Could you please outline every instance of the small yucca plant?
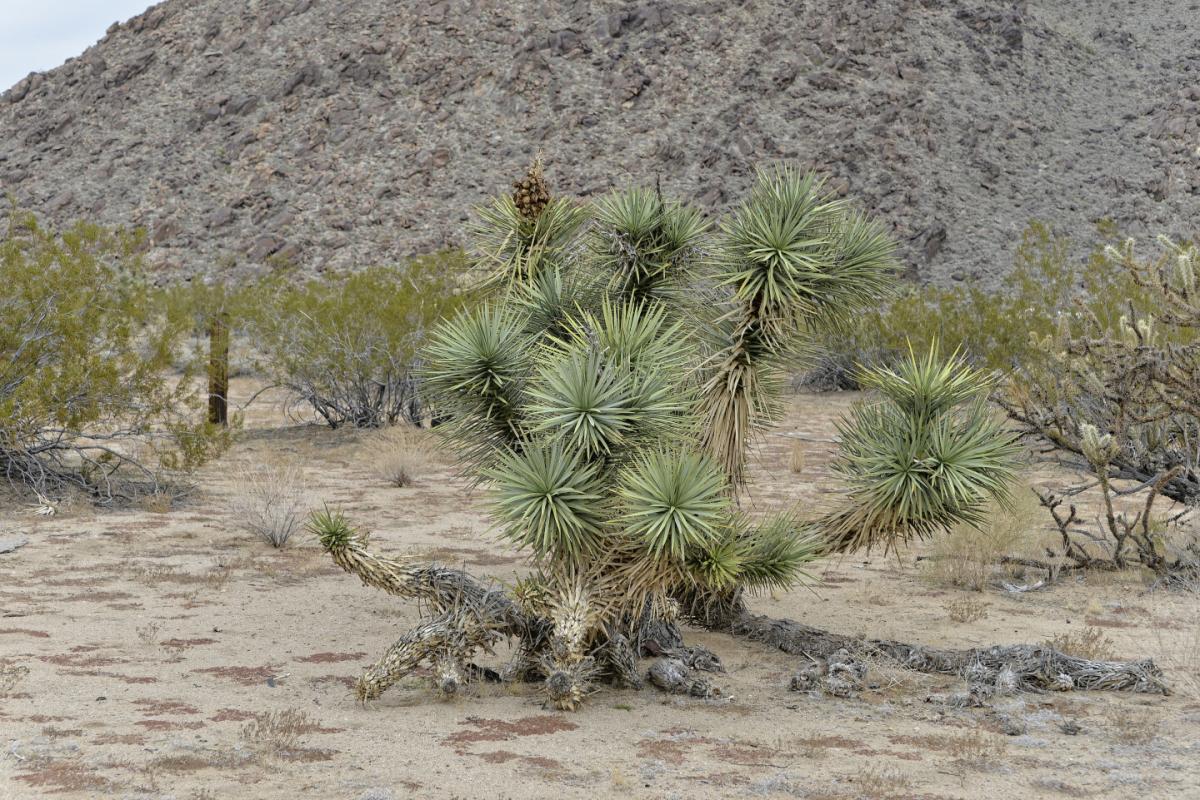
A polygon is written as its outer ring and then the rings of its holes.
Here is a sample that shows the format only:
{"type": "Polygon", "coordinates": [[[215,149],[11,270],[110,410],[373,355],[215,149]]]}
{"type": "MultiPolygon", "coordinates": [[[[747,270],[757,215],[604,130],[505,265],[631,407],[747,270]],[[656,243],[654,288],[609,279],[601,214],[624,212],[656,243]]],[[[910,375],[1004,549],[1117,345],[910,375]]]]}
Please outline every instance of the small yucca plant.
{"type": "MultiPolygon", "coordinates": [[[[540,676],[559,707],[575,708],[600,676],[627,683],[639,681],[631,665],[648,640],[659,638],[658,651],[678,648],[678,632],[664,637],[681,613],[704,620],[704,607],[733,603],[746,591],[788,589],[802,576],[803,565],[832,548],[900,539],[976,517],[987,498],[1001,495],[1011,473],[1012,445],[978,403],[987,385],[956,359],[943,366],[933,352],[891,371],[867,371],[883,399],[858,409],[846,426],[847,509],[807,520],[789,512],[764,520],[751,519],[736,506],[750,436],[775,419],[783,373],[803,350],[810,331],[882,296],[894,276],[893,243],[880,227],[825,191],[817,178],[782,166],[762,171],[749,197],[713,235],[697,211],[646,188],[613,194],[588,211],[554,197],[533,216],[524,199],[504,196],[483,213],[479,263],[490,268],[491,300],[448,321],[431,334],[424,382],[468,475],[488,487],[498,534],[528,554],[535,570],[503,604],[485,591],[473,605],[447,601],[450,590],[406,585],[411,569],[380,564],[356,539],[330,538],[336,526],[320,525],[339,564],[400,595],[434,591],[450,612],[430,630],[401,641],[371,674],[393,674],[442,657],[428,648],[451,634],[503,630],[523,641],[513,674],[540,676]],[[479,604],[499,612],[499,618],[479,613],[479,604]]],[[[454,654],[464,665],[471,651],[463,644],[454,654]]]]}

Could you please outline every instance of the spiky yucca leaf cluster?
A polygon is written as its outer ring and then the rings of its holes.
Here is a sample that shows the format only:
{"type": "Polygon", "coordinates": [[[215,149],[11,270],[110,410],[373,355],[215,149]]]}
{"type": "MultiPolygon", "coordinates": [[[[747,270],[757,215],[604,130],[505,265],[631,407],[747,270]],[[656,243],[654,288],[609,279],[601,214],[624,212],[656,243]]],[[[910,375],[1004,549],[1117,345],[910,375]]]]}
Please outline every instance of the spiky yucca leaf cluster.
{"type": "Polygon", "coordinates": [[[844,477],[848,487],[847,507],[826,519],[835,548],[849,548],[882,542],[889,549],[909,538],[927,536],[960,522],[979,523],[990,499],[1006,501],[1008,487],[1014,479],[1019,450],[1014,433],[1006,431],[1001,418],[991,413],[983,401],[991,384],[988,376],[970,367],[958,353],[944,361],[939,359],[936,345],[924,356],[913,354],[893,368],[882,367],[861,369],[860,382],[877,391],[878,399],[857,405],[839,427],[842,447],[833,467],[844,477]]]}
{"type": "Polygon", "coordinates": [[[708,226],[697,209],[683,204],[665,200],[658,191],[645,188],[635,188],[602,198],[597,202],[594,225],[589,235],[590,263],[595,273],[606,278],[608,291],[621,298],[641,302],[679,300],[679,291],[694,274],[700,260],[699,243],[708,226]]]}
{"type": "Polygon", "coordinates": [[[705,442],[737,485],[743,480],[746,448],[753,432],[776,419],[780,386],[775,379],[780,367],[797,358],[813,324],[831,324],[885,295],[895,274],[894,243],[879,223],[867,219],[843,200],[834,198],[814,175],[782,165],[761,170],[750,195],[723,224],[715,252],[716,281],[732,293],[727,311],[711,328],[717,344],[704,385],[705,442]]]}

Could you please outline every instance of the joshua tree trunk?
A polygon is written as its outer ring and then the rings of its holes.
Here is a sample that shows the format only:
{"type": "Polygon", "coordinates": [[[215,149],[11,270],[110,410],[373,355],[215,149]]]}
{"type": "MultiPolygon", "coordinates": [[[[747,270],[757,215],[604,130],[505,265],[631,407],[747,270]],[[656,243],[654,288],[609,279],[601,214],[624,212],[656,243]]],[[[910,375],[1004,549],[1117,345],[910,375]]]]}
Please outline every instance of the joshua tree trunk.
{"type": "MultiPolygon", "coordinates": [[[[322,542],[337,564],[369,585],[398,596],[425,602],[430,617],[405,634],[359,680],[356,694],[362,702],[371,699],[422,665],[431,666],[438,690],[450,694],[474,676],[488,673],[470,661],[479,651],[488,652],[504,638],[517,641],[517,655],[496,675],[501,680],[543,680],[549,699],[561,708],[574,709],[599,678],[620,686],[639,687],[638,656],[662,657],[649,673],[650,683],[670,691],[708,697],[712,689],[694,671],[723,671],[718,657],[702,648],[685,647],[679,627],[645,615],[636,626],[634,642],[620,632],[610,632],[570,658],[563,648],[552,621],[527,613],[499,587],[485,586],[463,571],[434,565],[421,565],[371,555],[362,536],[325,537],[322,542]]],[[[840,651],[856,656],[885,656],[907,668],[926,673],[961,675],[974,687],[1006,685],[1016,689],[1084,689],[1168,693],[1161,671],[1152,661],[1098,662],[1070,656],[1043,645],[1019,645],[961,650],[938,650],[901,642],[845,636],[790,621],[751,614],[737,593],[719,599],[679,596],[683,616],[711,629],[745,637],[808,659],[828,660],[840,651]]]]}
{"type": "Polygon", "coordinates": [[[209,325],[208,401],[208,420],[212,425],[228,426],[229,351],[229,323],[228,314],[222,312],[213,316],[209,325]]]}
{"type": "Polygon", "coordinates": [[[1150,660],[1101,662],[1070,656],[1045,645],[1014,645],[954,650],[935,649],[897,641],[848,636],[823,630],[786,619],[778,619],[751,613],[738,595],[716,601],[693,600],[684,607],[688,617],[705,627],[758,641],[787,653],[825,661],[843,649],[851,656],[886,656],[906,668],[925,673],[963,676],[973,684],[994,685],[1008,683],[1013,689],[1045,689],[1065,691],[1074,689],[1115,690],[1165,694],[1169,692],[1161,670],[1150,660]]]}

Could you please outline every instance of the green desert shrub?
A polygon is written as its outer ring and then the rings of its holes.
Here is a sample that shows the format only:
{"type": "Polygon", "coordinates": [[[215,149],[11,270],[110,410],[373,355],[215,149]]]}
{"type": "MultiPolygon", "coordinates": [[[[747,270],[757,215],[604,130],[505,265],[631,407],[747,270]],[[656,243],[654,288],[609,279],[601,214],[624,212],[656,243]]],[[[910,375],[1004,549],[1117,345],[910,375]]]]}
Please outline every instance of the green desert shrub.
{"type": "Polygon", "coordinates": [[[446,251],[410,260],[403,268],[376,267],[345,275],[303,281],[283,273],[250,290],[254,299],[243,325],[269,380],[290,390],[299,404],[308,407],[330,426],[378,427],[400,421],[418,423],[424,412],[417,376],[418,349],[431,325],[461,308],[470,295],[463,289],[466,260],[461,251],[446,251]]]}
{"type": "MultiPolygon", "coordinates": [[[[854,379],[856,364],[895,361],[907,354],[910,343],[920,352],[937,340],[945,350],[961,352],[974,366],[1007,373],[1040,357],[1036,341],[1064,327],[1078,331],[1093,314],[1102,326],[1113,331],[1131,303],[1140,313],[1150,310],[1151,295],[1133,281],[1117,259],[1101,245],[1084,259],[1073,254],[1068,240],[1036,221],[1024,231],[1012,268],[994,291],[969,283],[946,286],[905,284],[884,302],[863,311],[845,323],[818,333],[818,356],[813,367],[798,383],[817,389],[858,388],[854,379]]],[[[1111,226],[1102,224],[1098,230],[1104,241],[1112,239],[1111,226]]]]}
{"type": "Polygon", "coordinates": [[[176,369],[189,323],[159,304],[138,265],[139,236],[81,224],[59,233],[41,227],[32,214],[15,212],[10,215],[0,237],[0,417],[0,467],[9,481],[51,496],[72,485],[83,488],[102,500],[160,491],[172,475],[191,470],[224,446],[227,435],[206,426],[200,413],[200,398],[189,375],[176,369]]]}

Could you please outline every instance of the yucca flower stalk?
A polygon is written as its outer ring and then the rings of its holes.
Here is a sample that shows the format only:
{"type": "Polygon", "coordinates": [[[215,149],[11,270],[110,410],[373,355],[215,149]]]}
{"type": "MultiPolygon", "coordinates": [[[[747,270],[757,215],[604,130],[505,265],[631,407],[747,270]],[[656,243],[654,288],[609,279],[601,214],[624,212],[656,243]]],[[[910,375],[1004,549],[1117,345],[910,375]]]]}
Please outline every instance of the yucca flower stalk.
{"type": "Polygon", "coordinates": [[[526,285],[547,271],[563,265],[570,257],[577,236],[588,217],[588,209],[568,198],[553,196],[545,179],[540,158],[534,161],[524,179],[514,183],[514,194],[497,196],[491,205],[476,209],[478,220],[471,230],[474,246],[471,251],[476,266],[483,276],[481,283],[485,290],[504,291],[516,286],[526,285]]]}

